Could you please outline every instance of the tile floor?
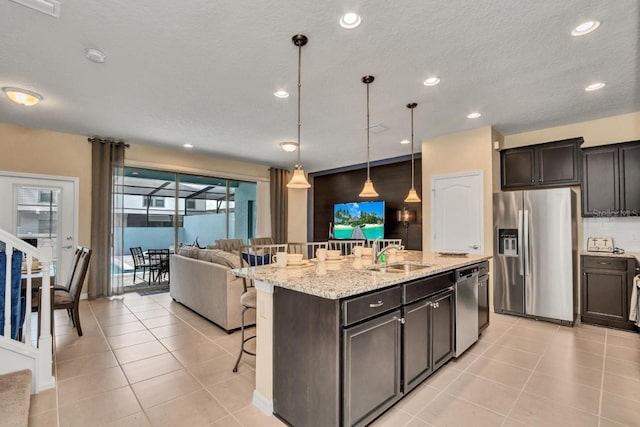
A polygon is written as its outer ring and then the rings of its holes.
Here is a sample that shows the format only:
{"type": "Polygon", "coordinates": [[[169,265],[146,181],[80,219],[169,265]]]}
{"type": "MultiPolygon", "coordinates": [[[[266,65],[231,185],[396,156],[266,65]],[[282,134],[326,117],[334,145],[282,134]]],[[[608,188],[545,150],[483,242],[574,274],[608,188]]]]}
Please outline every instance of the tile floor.
{"type": "MultiPolygon", "coordinates": [[[[32,397],[30,426],[257,426],[282,426],[276,418],[262,414],[251,402],[255,379],[254,358],[245,357],[237,375],[231,372],[239,345],[239,333],[230,335],[174,301],[166,293],[142,297],[132,293],[117,299],[82,302],[81,312],[84,337],[78,338],[64,311],[56,313],[56,364],[57,388],[32,397]]],[[[588,326],[570,328],[508,316],[492,315],[491,325],[476,344],[462,358],[450,362],[375,422],[375,426],[603,426],[640,425],[640,335],[588,326]]]]}

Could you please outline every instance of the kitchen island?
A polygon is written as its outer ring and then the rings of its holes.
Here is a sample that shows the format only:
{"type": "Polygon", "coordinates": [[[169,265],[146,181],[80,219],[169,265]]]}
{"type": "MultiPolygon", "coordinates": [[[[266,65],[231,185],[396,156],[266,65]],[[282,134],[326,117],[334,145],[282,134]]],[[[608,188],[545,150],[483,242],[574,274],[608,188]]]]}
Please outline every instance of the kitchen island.
{"type": "Polygon", "coordinates": [[[450,359],[454,352],[455,318],[454,269],[481,263],[491,257],[486,256],[444,257],[434,253],[408,251],[389,260],[388,269],[376,270],[370,258],[345,257],[339,261],[319,263],[311,260],[306,267],[278,268],[274,266],[253,267],[233,271],[237,275],[253,279],[258,291],[257,303],[256,386],[253,404],[295,426],[314,426],[365,425],[386,410],[450,359]]]}

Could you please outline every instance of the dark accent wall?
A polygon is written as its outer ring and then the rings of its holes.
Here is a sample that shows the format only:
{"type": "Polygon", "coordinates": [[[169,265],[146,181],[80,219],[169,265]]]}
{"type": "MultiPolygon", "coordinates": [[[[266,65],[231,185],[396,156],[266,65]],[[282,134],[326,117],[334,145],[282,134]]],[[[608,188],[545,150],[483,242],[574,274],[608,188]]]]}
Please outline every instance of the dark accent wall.
{"type": "MultiPolygon", "coordinates": [[[[416,220],[409,225],[409,242],[407,246],[403,225],[396,220],[396,211],[405,205],[404,200],[411,186],[411,164],[409,160],[400,162],[371,167],[371,178],[380,197],[369,199],[365,199],[358,196],[366,178],[366,168],[343,171],[327,174],[320,173],[312,174],[313,180],[312,190],[313,194],[311,204],[312,210],[309,216],[309,221],[312,225],[312,241],[322,241],[328,238],[329,222],[333,222],[333,204],[358,201],[377,200],[385,200],[385,238],[402,238],[407,249],[422,250],[422,203],[415,203],[407,204],[408,209],[416,212],[416,220]]],[[[415,181],[415,188],[422,199],[421,182],[421,162],[418,158],[415,163],[416,174],[415,181]]]]}

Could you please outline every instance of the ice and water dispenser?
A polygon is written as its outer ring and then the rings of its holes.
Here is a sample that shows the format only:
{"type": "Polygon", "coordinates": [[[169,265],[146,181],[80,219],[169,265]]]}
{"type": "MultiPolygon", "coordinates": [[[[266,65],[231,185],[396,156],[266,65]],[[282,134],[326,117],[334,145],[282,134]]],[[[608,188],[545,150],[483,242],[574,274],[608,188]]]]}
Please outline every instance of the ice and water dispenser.
{"type": "Polygon", "coordinates": [[[518,257],[518,229],[498,229],[498,255],[507,256],[511,256],[518,257]]]}

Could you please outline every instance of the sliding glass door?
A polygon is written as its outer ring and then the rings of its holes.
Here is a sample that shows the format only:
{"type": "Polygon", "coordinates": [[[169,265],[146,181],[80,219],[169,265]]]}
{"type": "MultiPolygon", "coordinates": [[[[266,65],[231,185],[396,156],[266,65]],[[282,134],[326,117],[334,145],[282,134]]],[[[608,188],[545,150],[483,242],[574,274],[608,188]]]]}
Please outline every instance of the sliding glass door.
{"type": "Polygon", "coordinates": [[[125,286],[144,286],[148,281],[142,279],[142,269],[134,275],[138,263],[131,252],[139,247],[144,254],[151,249],[167,249],[171,252],[180,245],[196,245],[203,247],[214,245],[217,239],[240,238],[246,243],[248,239],[255,236],[257,212],[256,195],[256,183],[187,174],[179,174],[171,172],[127,167],[124,171],[123,200],[122,263],[113,266],[114,272],[123,275],[125,286]]]}

